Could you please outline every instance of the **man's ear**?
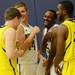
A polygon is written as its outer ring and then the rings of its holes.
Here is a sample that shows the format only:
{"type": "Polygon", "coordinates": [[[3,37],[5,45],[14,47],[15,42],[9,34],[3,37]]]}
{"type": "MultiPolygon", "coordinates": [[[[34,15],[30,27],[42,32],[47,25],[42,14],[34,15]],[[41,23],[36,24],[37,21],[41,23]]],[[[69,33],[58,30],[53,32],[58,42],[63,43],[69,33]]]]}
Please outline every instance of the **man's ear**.
{"type": "Polygon", "coordinates": [[[63,13],[64,15],[67,14],[67,10],[63,10],[63,13]]]}

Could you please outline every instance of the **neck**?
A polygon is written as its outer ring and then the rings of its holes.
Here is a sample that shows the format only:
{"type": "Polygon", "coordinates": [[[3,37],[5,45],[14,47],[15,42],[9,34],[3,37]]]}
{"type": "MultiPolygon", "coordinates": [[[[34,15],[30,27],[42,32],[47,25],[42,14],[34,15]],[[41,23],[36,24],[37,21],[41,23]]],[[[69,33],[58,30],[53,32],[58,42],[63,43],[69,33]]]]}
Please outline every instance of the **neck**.
{"type": "Polygon", "coordinates": [[[21,24],[26,25],[30,24],[27,22],[29,21],[24,21],[22,22],[21,23],[21,24]]]}
{"type": "Polygon", "coordinates": [[[73,18],[71,16],[67,15],[64,17],[64,21],[69,18],[73,18]]]}
{"type": "Polygon", "coordinates": [[[11,21],[7,21],[6,20],[5,25],[7,25],[13,28],[14,29],[16,29],[16,27],[15,27],[13,22],[11,21]]]}
{"type": "Polygon", "coordinates": [[[72,16],[68,15],[64,15],[60,21],[59,19],[59,22],[60,24],[66,20],[70,18],[72,18],[72,16]]]}
{"type": "Polygon", "coordinates": [[[55,23],[55,22],[50,23],[52,24],[47,25],[46,29],[47,27],[48,31],[55,23]]]}

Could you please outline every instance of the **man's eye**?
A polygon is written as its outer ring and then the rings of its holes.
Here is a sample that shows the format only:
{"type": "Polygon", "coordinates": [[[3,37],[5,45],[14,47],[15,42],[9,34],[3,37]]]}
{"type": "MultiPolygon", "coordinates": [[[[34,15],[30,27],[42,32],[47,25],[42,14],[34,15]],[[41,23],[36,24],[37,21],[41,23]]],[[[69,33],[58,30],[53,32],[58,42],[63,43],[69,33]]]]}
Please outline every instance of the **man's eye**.
{"type": "Polygon", "coordinates": [[[22,11],[20,12],[24,12],[26,11],[22,11]]]}

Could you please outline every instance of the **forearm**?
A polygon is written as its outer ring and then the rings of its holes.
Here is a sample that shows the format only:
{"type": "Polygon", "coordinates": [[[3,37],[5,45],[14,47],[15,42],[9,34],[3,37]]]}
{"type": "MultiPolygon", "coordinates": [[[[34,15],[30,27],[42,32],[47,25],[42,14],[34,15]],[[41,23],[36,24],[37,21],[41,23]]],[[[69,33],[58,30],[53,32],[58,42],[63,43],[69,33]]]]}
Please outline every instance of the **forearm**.
{"type": "Polygon", "coordinates": [[[50,69],[53,63],[54,55],[54,53],[50,53],[50,54],[47,65],[46,64],[45,75],[50,75],[50,69]]]}
{"type": "Polygon", "coordinates": [[[42,48],[45,49],[46,49],[48,39],[50,41],[51,38],[50,37],[51,35],[49,31],[44,37],[42,40],[42,48]]]}
{"type": "Polygon", "coordinates": [[[50,69],[51,65],[52,67],[54,56],[53,52],[52,54],[50,54],[48,61],[46,68],[46,70],[50,69]]]}
{"type": "Polygon", "coordinates": [[[35,36],[35,35],[34,31],[33,34],[31,31],[31,33],[27,39],[25,39],[24,43],[21,44],[21,48],[26,51],[29,47],[31,47],[33,41],[35,36]]]}

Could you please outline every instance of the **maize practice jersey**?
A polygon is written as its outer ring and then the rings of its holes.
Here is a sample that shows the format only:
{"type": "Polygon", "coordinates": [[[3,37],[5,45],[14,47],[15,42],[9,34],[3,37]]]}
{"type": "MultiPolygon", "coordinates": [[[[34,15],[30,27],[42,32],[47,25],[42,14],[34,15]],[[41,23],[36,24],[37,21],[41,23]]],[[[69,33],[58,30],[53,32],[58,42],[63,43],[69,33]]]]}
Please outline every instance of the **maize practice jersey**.
{"type": "MultiPolygon", "coordinates": [[[[0,75],[18,75],[17,68],[17,63],[15,59],[9,59],[6,54],[5,46],[4,37],[4,32],[10,28],[12,28],[8,26],[4,26],[0,28],[0,75]]],[[[12,37],[10,36],[9,34],[10,38],[12,37]]]]}
{"type": "Polygon", "coordinates": [[[64,53],[65,51],[64,60],[64,65],[63,66],[62,75],[75,75],[75,19],[69,19],[71,20],[67,20],[62,23],[67,26],[68,30],[68,35],[65,46],[65,50],[64,53]]]}

